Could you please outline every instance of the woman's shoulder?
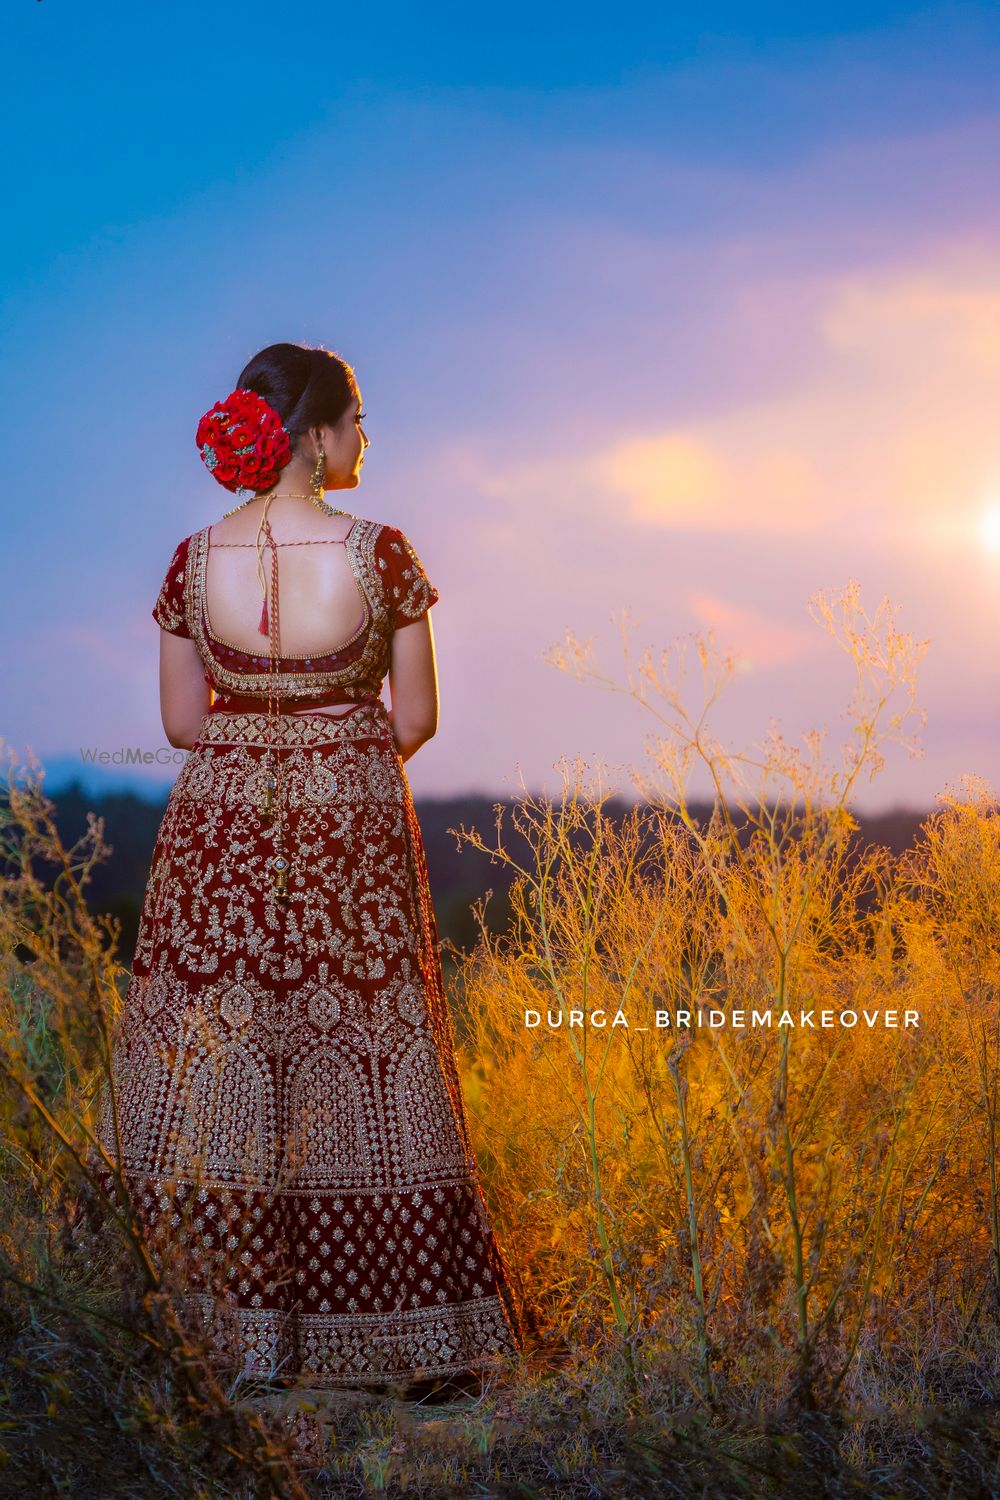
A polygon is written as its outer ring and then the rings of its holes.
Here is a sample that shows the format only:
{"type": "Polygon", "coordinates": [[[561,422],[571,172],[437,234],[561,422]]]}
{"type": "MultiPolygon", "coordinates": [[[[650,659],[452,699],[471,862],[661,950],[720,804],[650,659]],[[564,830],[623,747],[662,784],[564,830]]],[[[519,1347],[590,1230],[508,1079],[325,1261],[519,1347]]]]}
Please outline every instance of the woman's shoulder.
{"type": "Polygon", "coordinates": [[[358,538],[369,546],[380,572],[395,571],[418,559],[415,547],[407,531],[395,523],[360,517],[356,523],[358,538]]]}
{"type": "Polygon", "coordinates": [[[174,556],[186,556],[192,549],[197,538],[207,533],[210,528],[207,526],[198,529],[182,537],[174,546],[174,556]]]}
{"type": "Polygon", "coordinates": [[[184,564],[191,549],[191,544],[197,533],[190,533],[175,544],[171,557],[169,568],[173,568],[179,564],[184,564]]]}
{"type": "Polygon", "coordinates": [[[375,542],[375,555],[378,568],[390,607],[394,628],[418,619],[439,599],[439,592],[431,582],[412,542],[402,528],[390,523],[381,523],[375,542]]]}
{"type": "Polygon", "coordinates": [[[378,521],[365,523],[373,528],[373,533],[381,547],[388,550],[398,552],[413,552],[413,544],[407,531],[394,523],[378,521]]]}
{"type": "Polygon", "coordinates": [[[365,523],[370,529],[368,534],[372,541],[373,552],[380,572],[395,577],[412,564],[420,565],[416,550],[408,534],[400,527],[393,523],[375,521],[365,523]]]}
{"type": "Polygon", "coordinates": [[[390,522],[358,515],[355,522],[359,530],[365,532],[376,541],[384,544],[399,539],[402,535],[401,530],[390,522]]]}
{"type": "Polygon", "coordinates": [[[185,607],[187,566],[190,553],[191,534],[180,541],[175,547],[166,569],[152,613],[153,617],[161,627],[174,634],[188,636],[185,607]]]}

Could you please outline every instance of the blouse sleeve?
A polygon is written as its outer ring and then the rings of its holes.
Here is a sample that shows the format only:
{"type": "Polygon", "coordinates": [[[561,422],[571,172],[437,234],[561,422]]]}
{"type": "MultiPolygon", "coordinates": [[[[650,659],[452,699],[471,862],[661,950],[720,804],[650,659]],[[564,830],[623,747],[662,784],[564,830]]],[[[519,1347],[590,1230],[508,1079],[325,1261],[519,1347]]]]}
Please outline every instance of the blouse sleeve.
{"type": "Polygon", "coordinates": [[[189,539],[184,539],[175,550],[152,611],[152,616],[162,628],[175,635],[190,638],[190,633],[186,622],[184,602],[184,585],[189,539]]]}
{"type": "Polygon", "coordinates": [[[382,532],[379,565],[383,580],[392,629],[396,629],[420,619],[439,598],[439,592],[430,581],[414,548],[403,532],[394,527],[384,526],[382,532]]]}

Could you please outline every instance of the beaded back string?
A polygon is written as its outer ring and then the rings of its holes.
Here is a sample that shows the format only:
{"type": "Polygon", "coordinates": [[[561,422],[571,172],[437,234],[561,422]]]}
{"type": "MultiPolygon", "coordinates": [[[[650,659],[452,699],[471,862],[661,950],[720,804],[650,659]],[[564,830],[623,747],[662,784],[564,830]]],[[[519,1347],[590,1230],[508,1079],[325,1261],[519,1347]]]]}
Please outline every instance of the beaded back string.
{"type": "Polygon", "coordinates": [[[268,735],[263,813],[274,822],[274,852],[270,861],[274,879],[275,898],[283,901],[288,898],[289,859],[285,843],[284,796],[284,769],[282,757],[276,754],[277,725],[280,702],[277,683],[278,663],[280,652],[280,625],[278,553],[267,513],[273,496],[268,495],[256,537],[258,572],[264,593],[261,627],[266,626],[269,638],[268,735]],[[269,617],[263,556],[262,534],[271,554],[271,596],[269,617]]]}
{"type": "MultiPolygon", "coordinates": [[[[257,573],[264,597],[258,630],[269,637],[268,721],[268,743],[265,764],[265,789],[261,811],[264,818],[274,822],[274,853],[270,861],[273,874],[275,895],[280,900],[287,900],[290,861],[285,841],[284,767],[282,757],[276,754],[277,729],[280,710],[280,697],[278,687],[278,666],[280,655],[280,620],[277,546],[270,525],[268,513],[271,503],[277,496],[273,490],[267,493],[254,545],[257,553],[257,573]],[[271,550],[271,594],[269,611],[266,577],[263,557],[264,545],[271,550]]],[[[323,513],[330,516],[350,513],[329,505],[323,496],[322,480],[325,469],[325,455],[321,449],[313,478],[314,490],[306,495],[289,495],[288,498],[308,499],[323,513]]],[[[227,518],[258,497],[255,493],[224,514],[227,518]]]]}
{"type": "MultiPolygon", "coordinates": [[[[284,547],[326,545],[345,545],[345,538],[317,538],[313,539],[288,541],[273,543],[277,547],[284,547]]],[[[212,541],[212,547],[217,549],[222,548],[247,548],[254,547],[256,543],[231,543],[212,541]]]]}

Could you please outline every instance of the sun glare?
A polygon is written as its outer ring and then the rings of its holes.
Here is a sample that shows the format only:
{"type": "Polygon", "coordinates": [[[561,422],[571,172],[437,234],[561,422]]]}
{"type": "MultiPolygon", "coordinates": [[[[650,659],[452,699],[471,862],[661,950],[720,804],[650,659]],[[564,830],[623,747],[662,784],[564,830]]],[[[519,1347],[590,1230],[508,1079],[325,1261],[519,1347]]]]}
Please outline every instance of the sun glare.
{"type": "Polygon", "coordinates": [[[981,517],[980,530],[984,546],[990,551],[1000,553],[1000,503],[993,503],[984,509],[981,517]]]}

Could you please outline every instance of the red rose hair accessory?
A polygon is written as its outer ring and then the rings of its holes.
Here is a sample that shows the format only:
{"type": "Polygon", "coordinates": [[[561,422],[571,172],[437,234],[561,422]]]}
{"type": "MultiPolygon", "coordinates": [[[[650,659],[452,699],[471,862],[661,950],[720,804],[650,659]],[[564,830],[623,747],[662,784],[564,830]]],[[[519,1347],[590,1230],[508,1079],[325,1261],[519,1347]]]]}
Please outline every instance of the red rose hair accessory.
{"type": "Polygon", "coordinates": [[[269,489],[276,483],[279,473],[291,459],[291,441],[279,415],[262,396],[248,389],[238,389],[214,406],[199,422],[196,440],[203,461],[219,483],[242,499],[269,489]]]}

